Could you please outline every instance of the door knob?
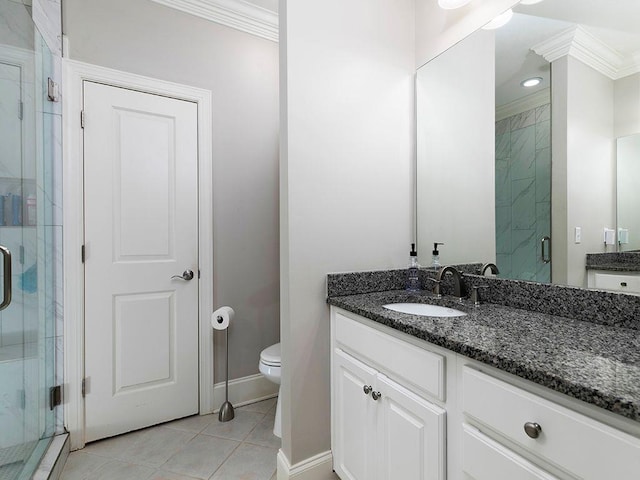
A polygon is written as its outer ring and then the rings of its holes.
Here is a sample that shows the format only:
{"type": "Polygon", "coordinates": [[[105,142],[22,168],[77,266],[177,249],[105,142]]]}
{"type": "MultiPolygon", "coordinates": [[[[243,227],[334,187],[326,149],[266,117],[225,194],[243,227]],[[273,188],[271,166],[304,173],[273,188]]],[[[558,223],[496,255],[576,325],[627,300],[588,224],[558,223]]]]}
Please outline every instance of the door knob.
{"type": "Polygon", "coordinates": [[[186,270],[181,274],[183,275],[174,275],[170,278],[172,279],[176,279],[174,278],[181,279],[186,281],[190,281],[194,278],[194,274],[192,270],[186,270]]]}

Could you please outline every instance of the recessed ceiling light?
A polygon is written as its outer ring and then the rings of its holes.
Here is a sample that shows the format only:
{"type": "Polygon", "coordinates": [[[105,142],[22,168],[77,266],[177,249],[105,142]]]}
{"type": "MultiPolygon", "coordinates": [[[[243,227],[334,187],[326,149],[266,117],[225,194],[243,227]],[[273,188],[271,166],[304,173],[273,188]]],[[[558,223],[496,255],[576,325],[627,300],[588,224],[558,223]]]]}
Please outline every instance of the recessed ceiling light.
{"type": "Polygon", "coordinates": [[[471,0],[438,0],[438,5],[443,9],[454,9],[462,7],[469,3],[470,3],[471,0]]]}
{"type": "Polygon", "coordinates": [[[541,77],[532,77],[521,82],[521,86],[526,87],[533,87],[541,84],[543,80],[541,77]]]}
{"type": "Polygon", "coordinates": [[[544,0],[521,0],[520,3],[520,4],[525,5],[531,5],[539,3],[543,1],[544,0]]]}
{"type": "Polygon", "coordinates": [[[492,30],[497,29],[507,24],[511,19],[513,15],[513,11],[510,9],[500,15],[496,17],[491,21],[481,28],[485,30],[492,30]]]}

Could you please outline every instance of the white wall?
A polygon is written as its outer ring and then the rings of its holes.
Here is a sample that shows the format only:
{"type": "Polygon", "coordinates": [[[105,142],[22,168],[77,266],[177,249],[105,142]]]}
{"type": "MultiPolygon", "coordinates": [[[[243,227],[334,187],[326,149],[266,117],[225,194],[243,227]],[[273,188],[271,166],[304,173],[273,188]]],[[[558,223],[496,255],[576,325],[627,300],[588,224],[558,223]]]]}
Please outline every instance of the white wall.
{"type": "Polygon", "coordinates": [[[433,242],[443,242],[445,246],[440,247],[441,264],[495,261],[495,139],[494,130],[495,108],[495,36],[493,32],[479,30],[418,70],[417,83],[417,233],[419,260],[422,265],[430,265],[433,242]]]}
{"type": "MultiPolygon", "coordinates": [[[[553,62],[552,91],[554,105],[552,123],[553,148],[552,197],[553,238],[559,229],[565,228],[566,236],[566,257],[559,256],[555,248],[552,265],[553,282],[586,287],[586,253],[599,253],[605,251],[603,236],[604,227],[615,228],[615,146],[614,123],[614,82],[573,57],[564,57],[553,62]],[[574,227],[582,227],[582,241],[579,245],[574,242],[574,227]],[[562,118],[561,105],[566,105],[566,118],[562,118]],[[566,149],[562,152],[559,147],[564,144],[566,138],[566,149]],[[566,184],[561,183],[560,176],[566,176],[566,184]],[[566,258],[566,265],[560,265],[561,258],[566,258]],[[561,218],[566,214],[566,223],[561,224],[561,218]]],[[[608,247],[607,251],[613,251],[616,247],[608,247]]]]}
{"type": "MultiPolygon", "coordinates": [[[[212,90],[213,97],[213,158],[214,306],[231,305],[236,311],[236,323],[230,330],[230,378],[236,378],[258,373],[259,351],[279,340],[278,121],[278,44],[171,9],[147,0],[64,0],[64,32],[69,39],[71,59],[212,90]]],[[[216,381],[222,381],[224,347],[223,336],[216,336],[216,381]]]]}
{"type": "Polygon", "coordinates": [[[444,10],[439,7],[436,0],[415,0],[416,10],[416,69],[475,31],[506,10],[519,3],[519,0],[473,0],[465,7],[453,10],[444,10]]]}
{"type": "Polygon", "coordinates": [[[621,137],[631,135],[636,133],[640,133],[640,73],[639,73],[616,80],[614,88],[615,110],[615,137],[621,137]]]}
{"type": "Polygon", "coordinates": [[[640,134],[634,134],[617,139],[617,215],[618,227],[629,230],[629,243],[621,246],[621,250],[637,250],[640,246],[640,216],[637,211],[640,204],[640,190],[637,183],[640,178],[640,134]]]}
{"type": "Polygon", "coordinates": [[[281,321],[283,344],[283,451],[291,465],[330,449],[329,309],[326,303],[326,274],[330,272],[403,267],[407,261],[412,232],[414,123],[414,0],[329,0],[322,2],[307,0],[283,1],[280,5],[281,81],[281,270],[282,274],[281,321]]]}

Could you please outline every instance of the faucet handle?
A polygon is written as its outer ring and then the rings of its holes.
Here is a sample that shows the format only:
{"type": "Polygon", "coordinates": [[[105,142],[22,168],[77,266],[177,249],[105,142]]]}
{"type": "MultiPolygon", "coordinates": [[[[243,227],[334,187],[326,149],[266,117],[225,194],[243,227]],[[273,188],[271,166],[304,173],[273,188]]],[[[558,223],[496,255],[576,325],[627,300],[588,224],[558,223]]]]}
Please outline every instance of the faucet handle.
{"type": "Polygon", "coordinates": [[[481,305],[481,300],[479,292],[479,289],[489,288],[489,286],[487,285],[473,285],[472,288],[471,300],[472,300],[475,306],[477,306],[481,305]]]}
{"type": "Polygon", "coordinates": [[[436,279],[426,276],[425,279],[433,283],[434,285],[432,291],[433,294],[436,295],[436,298],[442,298],[442,295],[440,289],[441,281],[437,279],[436,279]]]}

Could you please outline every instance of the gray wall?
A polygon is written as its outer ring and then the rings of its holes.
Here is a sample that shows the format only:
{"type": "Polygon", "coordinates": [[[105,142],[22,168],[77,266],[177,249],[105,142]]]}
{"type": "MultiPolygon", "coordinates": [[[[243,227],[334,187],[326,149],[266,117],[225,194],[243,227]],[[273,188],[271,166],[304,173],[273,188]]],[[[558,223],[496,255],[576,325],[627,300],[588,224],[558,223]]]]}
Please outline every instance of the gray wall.
{"type": "Polygon", "coordinates": [[[552,162],[552,231],[553,245],[552,278],[555,283],[586,287],[585,254],[616,250],[614,246],[605,247],[603,241],[603,228],[615,228],[615,148],[614,125],[614,82],[570,55],[553,61],[552,92],[552,162]],[[574,227],[582,227],[582,240],[579,245],[574,242],[574,227]]]}
{"type": "Polygon", "coordinates": [[[281,242],[283,368],[283,451],[292,465],[330,449],[330,380],[329,309],[326,303],[326,273],[406,266],[413,228],[414,72],[414,0],[326,0],[281,0],[280,7],[282,67],[281,242]]]}
{"type": "MultiPolygon", "coordinates": [[[[214,307],[229,304],[236,310],[236,323],[230,331],[230,378],[237,378],[258,373],[259,351],[279,340],[278,161],[278,44],[165,7],[147,0],[64,0],[63,30],[68,39],[71,59],[211,90],[213,98],[213,155],[214,307]]],[[[221,381],[224,350],[223,336],[216,336],[216,381],[221,381]]]]}
{"type": "Polygon", "coordinates": [[[494,120],[495,116],[495,33],[479,30],[418,70],[416,86],[417,104],[417,226],[418,257],[422,266],[430,265],[434,241],[445,243],[440,249],[440,261],[442,265],[454,263],[495,262],[496,251],[495,230],[494,120]]]}

